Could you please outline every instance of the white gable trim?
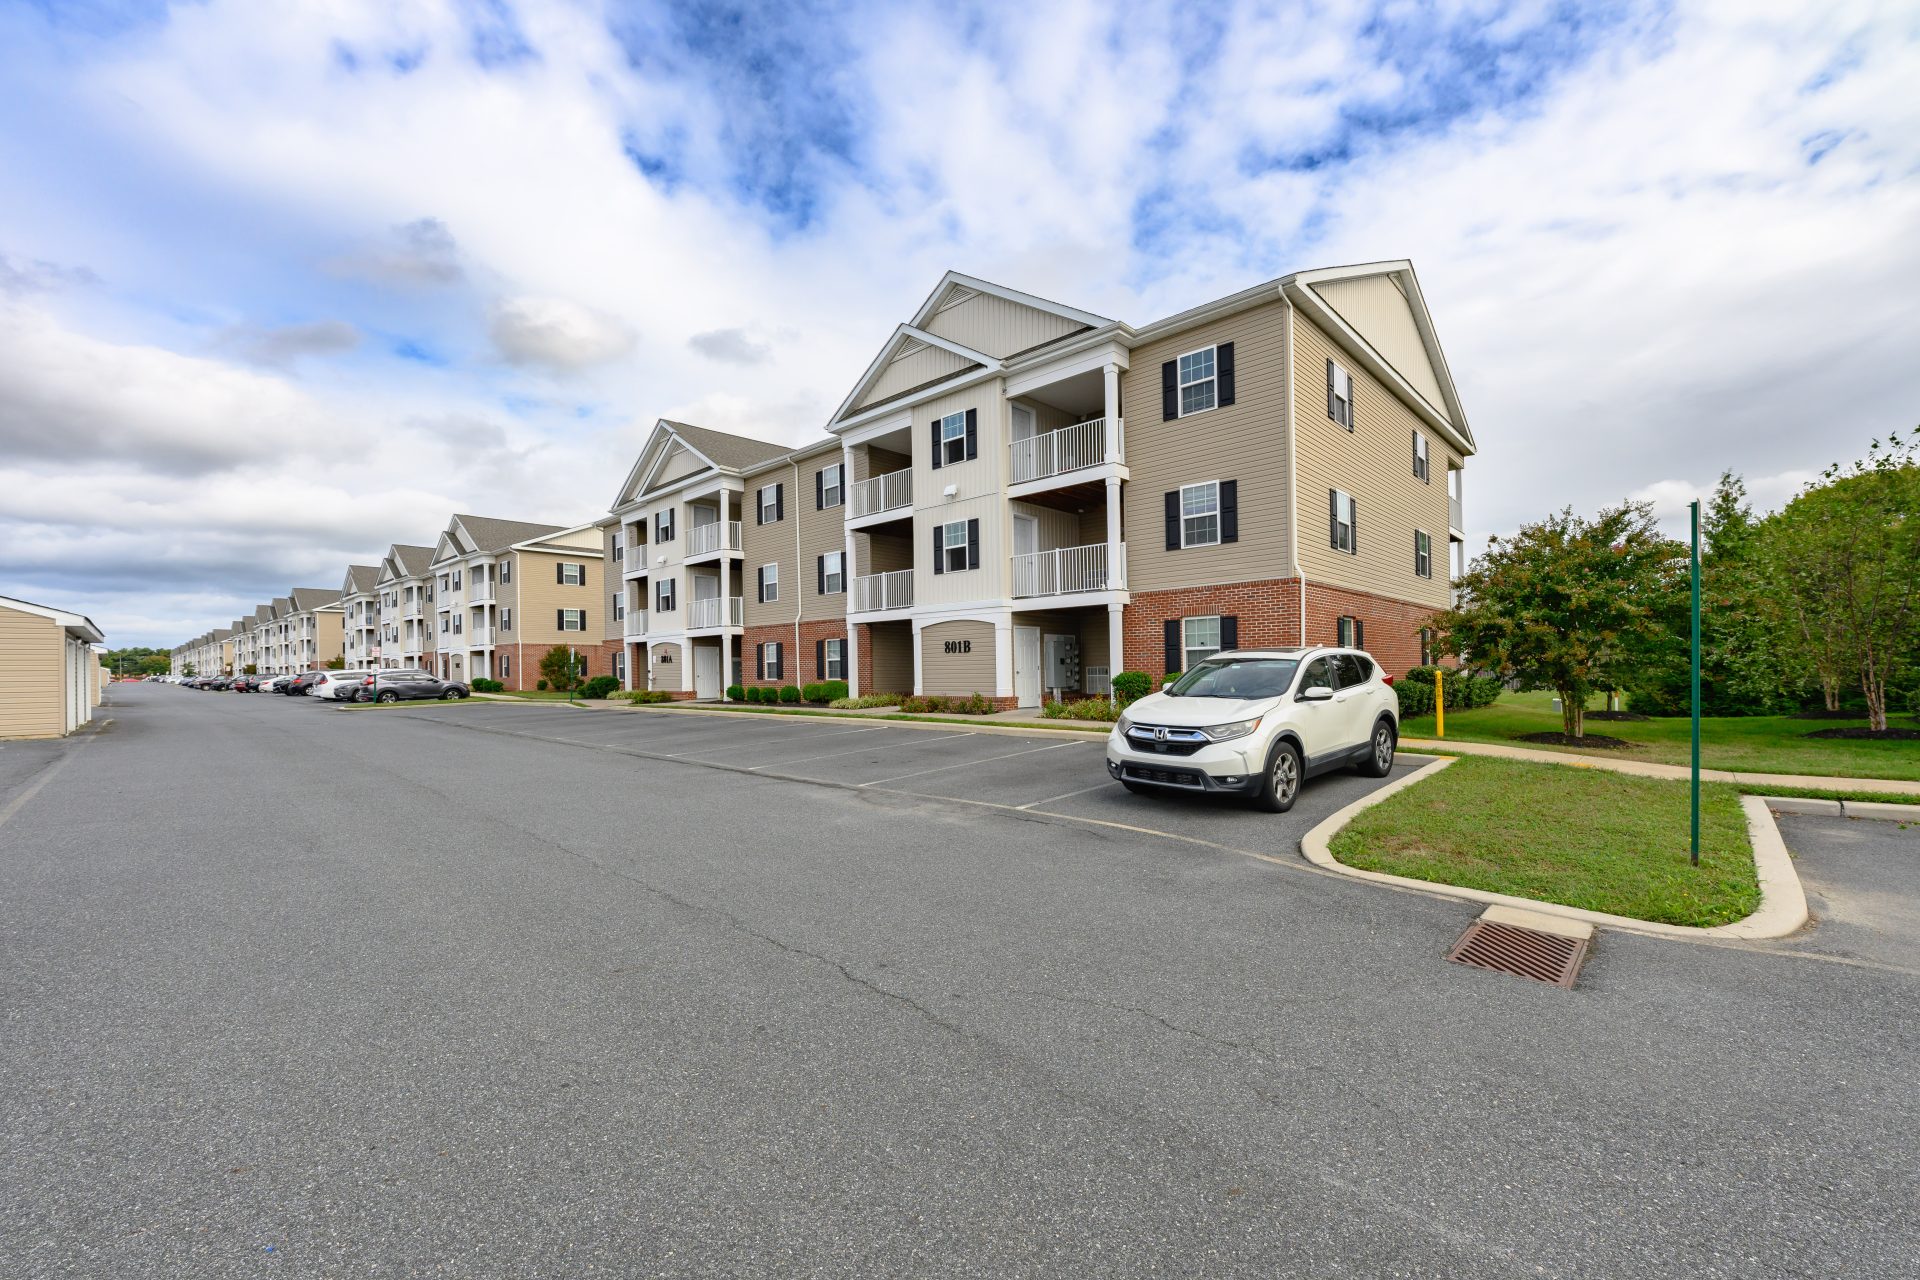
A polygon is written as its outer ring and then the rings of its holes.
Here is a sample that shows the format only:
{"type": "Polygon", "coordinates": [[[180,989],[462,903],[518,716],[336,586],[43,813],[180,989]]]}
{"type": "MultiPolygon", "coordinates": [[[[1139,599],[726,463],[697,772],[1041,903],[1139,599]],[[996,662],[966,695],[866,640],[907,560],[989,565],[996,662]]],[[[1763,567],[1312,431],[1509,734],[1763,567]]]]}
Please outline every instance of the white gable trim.
{"type": "Polygon", "coordinates": [[[949,270],[910,321],[910,327],[921,328],[941,309],[946,295],[954,285],[979,293],[986,293],[1004,300],[1069,319],[1079,324],[1098,327],[1112,322],[1108,318],[949,270]]]}
{"type": "MultiPolygon", "coordinates": [[[[996,358],[910,324],[903,324],[898,326],[830,419],[830,426],[847,421],[857,421],[859,416],[851,412],[892,361],[900,356],[902,347],[909,341],[916,341],[925,346],[935,346],[985,367],[986,372],[998,372],[1003,363],[996,358]]],[[[956,377],[970,377],[979,374],[983,370],[969,370],[956,377]]]]}

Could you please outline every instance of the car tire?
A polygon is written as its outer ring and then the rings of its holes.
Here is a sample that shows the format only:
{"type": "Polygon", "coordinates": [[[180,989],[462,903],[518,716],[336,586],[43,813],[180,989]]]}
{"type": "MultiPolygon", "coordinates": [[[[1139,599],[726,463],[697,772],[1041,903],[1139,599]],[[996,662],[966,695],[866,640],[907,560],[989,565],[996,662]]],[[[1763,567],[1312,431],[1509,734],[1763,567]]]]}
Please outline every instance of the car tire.
{"type": "Polygon", "coordinates": [[[1267,765],[1260,789],[1255,793],[1254,802],[1257,807],[1271,813],[1284,813],[1293,807],[1304,779],[1303,761],[1298,749],[1283,739],[1276,744],[1267,765]]]}
{"type": "Polygon", "coordinates": [[[440,696],[441,700],[448,701],[458,700],[461,695],[457,689],[446,689],[440,696]]]}
{"type": "Polygon", "coordinates": [[[399,699],[398,691],[390,690],[378,692],[376,700],[381,703],[396,703],[399,699]]]}
{"type": "Polygon", "coordinates": [[[1362,776],[1373,778],[1387,777],[1391,772],[1397,746],[1397,732],[1391,720],[1383,716],[1376,724],[1369,742],[1368,753],[1358,770],[1362,776]]]}

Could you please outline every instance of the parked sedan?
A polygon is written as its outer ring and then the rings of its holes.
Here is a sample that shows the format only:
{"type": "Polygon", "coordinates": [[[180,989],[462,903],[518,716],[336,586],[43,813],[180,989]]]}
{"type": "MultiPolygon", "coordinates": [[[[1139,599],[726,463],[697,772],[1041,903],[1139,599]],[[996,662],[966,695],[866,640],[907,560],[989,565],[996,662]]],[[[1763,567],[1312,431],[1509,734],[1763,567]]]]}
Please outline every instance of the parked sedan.
{"type": "Polygon", "coordinates": [[[312,685],[328,673],[323,671],[303,671],[295,674],[282,688],[281,692],[289,696],[302,696],[310,693],[312,685]]]}
{"type": "Polygon", "coordinates": [[[468,697],[471,691],[463,682],[443,680],[426,670],[401,668],[367,673],[357,693],[359,700],[390,703],[405,700],[437,699],[450,701],[468,697]]]}
{"type": "Polygon", "coordinates": [[[253,692],[257,686],[255,677],[243,674],[233,678],[230,685],[231,691],[240,692],[253,692]]]}
{"type": "Polygon", "coordinates": [[[364,680],[374,673],[364,670],[347,671],[346,670],[318,672],[319,678],[311,683],[307,691],[310,696],[323,699],[353,701],[364,680]]]}

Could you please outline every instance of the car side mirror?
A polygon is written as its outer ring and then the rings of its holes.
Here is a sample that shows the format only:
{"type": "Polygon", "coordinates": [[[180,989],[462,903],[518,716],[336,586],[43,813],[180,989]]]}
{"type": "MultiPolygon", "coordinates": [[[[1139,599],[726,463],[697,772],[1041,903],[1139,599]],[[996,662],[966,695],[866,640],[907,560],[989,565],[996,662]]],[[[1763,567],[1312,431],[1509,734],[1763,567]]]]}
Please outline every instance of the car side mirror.
{"type": "Polygon", "coordinates": [[[1164,680],[1161,686],[1161,690],[1164,691],[1171,689],[1174,681],[1170,679],[1168,680],[1164,680]]]}
{"type": "Polygon", "coordinates": [[[1298,696],[1298,701],[1321,701],[1330,700],[1333,695],[1333,690],[1326,686],[1310,686],[1302,689],[1298,696]]]}

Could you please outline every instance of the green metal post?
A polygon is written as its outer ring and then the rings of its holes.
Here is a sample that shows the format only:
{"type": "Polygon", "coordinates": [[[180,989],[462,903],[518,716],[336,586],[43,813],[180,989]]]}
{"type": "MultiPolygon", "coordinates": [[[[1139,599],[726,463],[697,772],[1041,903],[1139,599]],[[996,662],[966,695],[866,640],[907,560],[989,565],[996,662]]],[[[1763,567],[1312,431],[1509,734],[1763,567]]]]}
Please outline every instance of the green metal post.
{"type": "Polygon", "coordinates": [[[1698,867],[1700,843],[1701,671],[1701,570],[1700,547],[1700,503],[1696,500],[1690,504],[1691,526],[1691,562],[1690,566],[1691,594],[1690,620],[1691,638],[1690,652],[1691,704],[1691,865],[1698,867]]]}

